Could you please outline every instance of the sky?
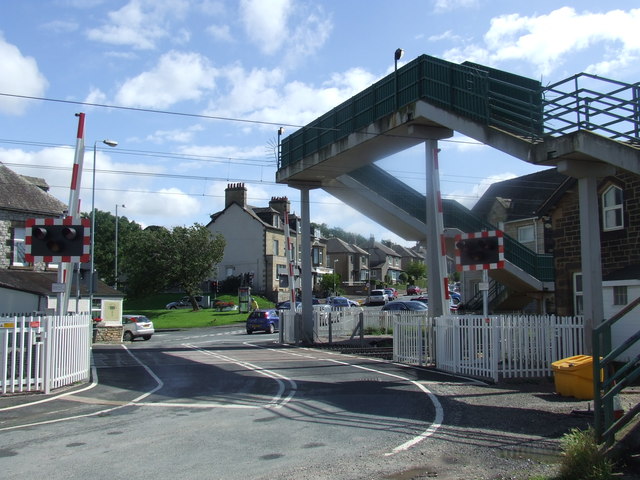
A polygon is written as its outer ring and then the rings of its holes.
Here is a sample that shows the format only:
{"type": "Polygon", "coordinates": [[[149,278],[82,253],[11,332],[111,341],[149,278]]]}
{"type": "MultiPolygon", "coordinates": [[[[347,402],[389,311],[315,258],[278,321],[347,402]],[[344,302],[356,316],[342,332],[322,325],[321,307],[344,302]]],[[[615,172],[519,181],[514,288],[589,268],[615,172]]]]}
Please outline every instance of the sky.
{"type": "MultiPolygon", "coordinates": [[[[224,209],[224,190],[229,183],[245,183],[249,205],[266,206],[272,197],[288,196],[293,212],[300,213],[300,191],[275,183],[278,128],[284,127],[283,138],[393,71],[395,49],[405,50],[398,67],[424,53],[456,63],[468,60],[552,84],[582,71],[633,84],[640,79],[640,11],[631,1],[493,0],[132,0],[23,0],[0,5],[0,162],[20,174],[46,179],[55,197],[68,204],[79,112],[85,113],[85,157],[80,194],[81,211],[90,212],[93,198],[97,209],[119,214],[142,225],[185,226],[209,223],[211,214],[224,209]],[[102,143],[105,139],[119,142],[113,149],[102,143]],[[95,185],[92,193],[95,146],[95,185]]],[[[439,168],[442,195],[472,207],[490,183],[531,173],[541,169],[456,134],[452,139],[440,142],[439,168]]],[[[311,190],[311,221],[404,245],[412,245],[321,190],[311,190]]],[[[424,146],[418,146],[377,162],[382,167],[423,194],[426,188],[424,146]]]]}

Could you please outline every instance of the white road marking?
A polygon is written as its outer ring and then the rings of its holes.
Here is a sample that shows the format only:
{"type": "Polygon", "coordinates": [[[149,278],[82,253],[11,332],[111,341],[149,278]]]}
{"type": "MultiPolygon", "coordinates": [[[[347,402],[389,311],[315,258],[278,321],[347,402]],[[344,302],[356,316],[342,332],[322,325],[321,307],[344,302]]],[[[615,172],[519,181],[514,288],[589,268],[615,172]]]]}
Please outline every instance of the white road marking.
{"type": "MultiPolygon", "coordinates": [[[[416,381],[398,374],[391,373],[364,366],[330,358],[322,358],[310,355],[306,358],[312,358],[316,360],[325,361],[339,364],[402,380],[411,383],[426,394],[434,406],[435,410],[435,417],[429,428],[383,455],[390,456],[403,451],[407,450],[435,433],[442,425],[444,414],[443,408],[436,395],[434,394],[422,384],[416,381]]],[[[281,349],[270,348],[245,342],[244,343],[258,348],[262,348],[287,354],[294,356],[302,356],[298,354],[281,349]]],[[[326,352],[334,355],[334,352],[326,352]]]]}
{"type": "MultiPolygon", "coordinates": [[[[183,344],[187,347],[199,352],[237,365],[275,380],[279,386],[278,392],[267,405],[253,406],[234,404],[204,403],[192,404],[187,403],[145,402],[140,402],[162,388],[164,384],[160,378],[146,365],[140,360],[124,345],[121,346],[138,364],[142,366],[157,383],[156,387],[121,405],[91,413],[32,423],[1,428],[0,431],[5,431],[66,421],[100,415],[129,406],[177,407],[188,408],[281,408],[292,400],[297,390],[297,385],[295,381],[276,372],[259,367],[248,362],[241,361],[224,355],[205,350],[189,344],[183,344]],[[283,380],[290,384],[290,393],[282,400],[285,389],[283,380]]],[[[244,345],[300,357],[329,362],[351,367],[402,380],[411,383],[425,393],[433,404],[436,412],[435,418],[429,428],[383,455],[388,456],[407,450],[435,433],[442,424],[444,415],[442,406],[436,396],[422,384],[403,376],[339,360],[328,358],[322,358],[312,354],[301,354],[281,349],[266,347],[243,341],[244,345]]],[[[2,408],[0,411],[13,409],[41,403],[80,393],[94,387],[98,384],[97,372],[93,366],[94,382],[85,388],[46,399],[16,406],[2,408]]]]}

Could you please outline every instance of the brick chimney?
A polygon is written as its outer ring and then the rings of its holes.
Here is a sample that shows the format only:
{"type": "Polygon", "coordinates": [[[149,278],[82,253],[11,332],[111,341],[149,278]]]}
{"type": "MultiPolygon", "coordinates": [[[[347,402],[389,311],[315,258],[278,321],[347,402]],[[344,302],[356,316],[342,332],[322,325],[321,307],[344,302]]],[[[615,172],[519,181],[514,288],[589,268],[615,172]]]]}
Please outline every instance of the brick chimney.
{"type": "Polygon", "coordinates": [[[287,197],[284,197],[272,197],[269,203],[269,207],[270,207],[277,211],[281,214],[284,214],[285,211],[290,212],[290,203],[287,197]]]}
{"type": "Polygon", "coordinates": [[[246,208],[247,204],[247,190],[244,183],[236,183],[232,184],[228,184],[225,190],[225,208],[229,207],[233,203],[237,203],[241,208],[246,208]]]}

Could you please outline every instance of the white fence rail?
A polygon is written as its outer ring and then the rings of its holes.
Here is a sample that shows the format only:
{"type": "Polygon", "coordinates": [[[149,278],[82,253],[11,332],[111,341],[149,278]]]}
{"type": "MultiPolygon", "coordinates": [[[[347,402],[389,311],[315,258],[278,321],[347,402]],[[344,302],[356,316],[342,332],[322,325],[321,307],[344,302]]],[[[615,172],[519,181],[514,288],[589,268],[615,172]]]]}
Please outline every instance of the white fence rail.
{"type": "MultiPolygon", "coordinates": [[[[329,343],[347,339],[364,341],[364,335],[393,335],[393,357],[396,362],[423,366],[430,365],[447,372],[498,381],[507,378],[533,378],[553,375],[551,363],[560,359],[584,353],[583,322],[582,317],[569,317],[521,315],[505,315],[491,316],[487,319],[483,316],[450,315],[434,319],[418,312],[387,312],[355,308],[349,309],[313,312],[314,332],[314,341],[329,343]]],[[[287,343],[298,343],[300,338],[302,314],[283,311],[281,318],[283,332],[281,340],[287,343]]]]}
{"type": "Polygon", "coordinates": [[[435,319],[436,341],[436,364],[437,368],[448,372],[490,379],[496,382],[505,378],[527,378],[548,376],[552,375],[552,363],[560,359],[584,353],[583,328],[583,319],[579,317],[500,315],[487,318],[481,316],[445,316],[435,319]]]}
{"type": "Polygon", "coordinates": [[[43,391],[47,393],[52,389],[89,379],[90,366],[91,332],[91,317],[87,314],[61,316],[20,316],[0,318],[0,394],[36,391],[43,391]]]}

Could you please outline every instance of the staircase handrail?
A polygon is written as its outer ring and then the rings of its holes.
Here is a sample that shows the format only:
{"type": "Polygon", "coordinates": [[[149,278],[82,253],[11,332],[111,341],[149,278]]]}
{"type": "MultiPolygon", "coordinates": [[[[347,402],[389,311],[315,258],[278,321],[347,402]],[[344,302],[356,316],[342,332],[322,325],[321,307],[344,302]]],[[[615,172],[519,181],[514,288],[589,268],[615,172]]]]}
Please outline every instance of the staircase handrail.
{"type": "Polygon", "coordinates": [[[594,423],[597,436],[600,442],[609,446],[613,444],[615,433],[619,431],[633,419],[640,411],[637,407],[632,409],[617,420],[614,415],[614,409],[615,397],[622,389],[631,384],[640,376],[640,353],[626,362],[615,372],[613,362],[618,360],[619,356],[640,343],[640,329],[615,349],[611,349],[611,329],[614,324],[640,305],[640,297],[630,303],[614,316],[594,328],[592,335],[593,357],[594,399],[594,423]]]}

